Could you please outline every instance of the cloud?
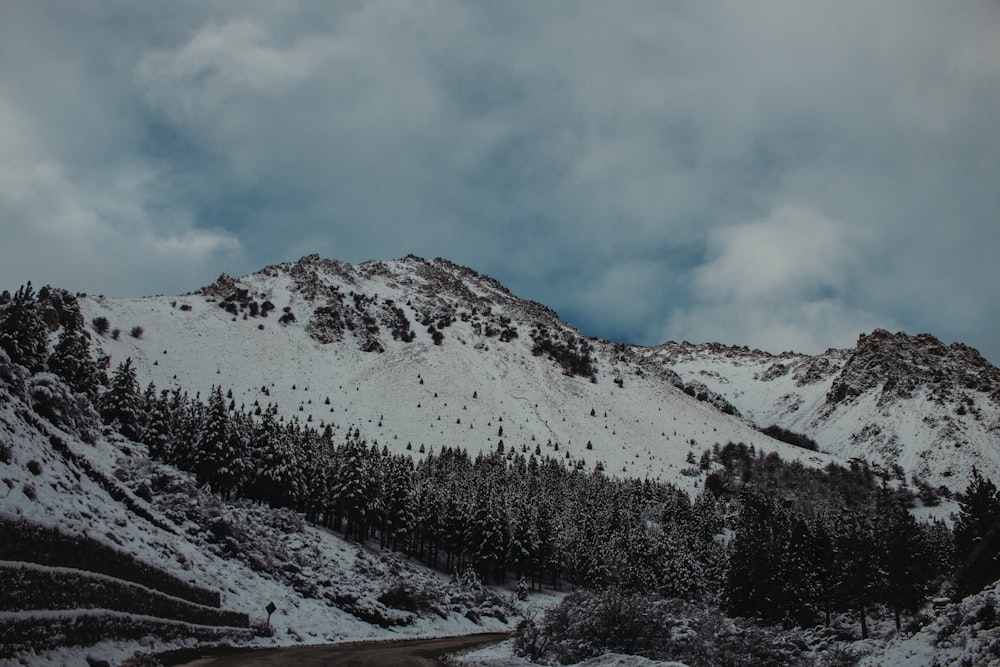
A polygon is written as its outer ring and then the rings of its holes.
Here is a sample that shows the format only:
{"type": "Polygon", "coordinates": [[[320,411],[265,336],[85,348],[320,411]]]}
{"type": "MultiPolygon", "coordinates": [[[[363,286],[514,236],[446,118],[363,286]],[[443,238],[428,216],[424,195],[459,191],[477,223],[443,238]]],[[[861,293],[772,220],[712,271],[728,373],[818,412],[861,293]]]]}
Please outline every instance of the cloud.
{"type": "Polygon", "coordinates": [[[444,256],[495,276],[521,296],[547,303],[590,334],[643,343],[703,336],[738,345],[750,334],[767,350],[797,342],[818,347],[882,324],[964,340],[1000,358],[999,317],[990,289],[1000,281],[997,174],[1000,170],[998,8],[994,2],[971,2],[958,9],[928,1],[844,2],[819,6],[776,0],[747,5],[710,1],[689,5],[633,0],[627,10],[599,2],[403,3],[375,1],[360,3],[100,3],[50,9],[40,2],[7,7],[0,28],[0,151],[19,168],[5,172],[0,208],[17,228],[18,247],[0,249],[6,282],[28,266],[58,268],[68,279],[95,257],[121,237],[154,261],[130,263],[128,252],[101,256],[118,274],[150,266],[118,290],[185,291],[224,271],[235,275],[313,252],[353,262],[406,255],[444,256]],[[102,243],[40,245],[47,224],[102,243]],[[169,253],[182,269],[173,277],[156,259],[169,253]],[[752,315],[749,303],[769,308],[767,317],[752,315]],[[738,320],[722,313],[747,308],[738,320]]]}
{"type": "Polygon", "coordinates": [[[704,263],[693,271],[693,305],[676,310],[665,327],[667,338],[736,343],[776,351],[791,350],[815,353],[830,347],[851,347],[859,332],[895,325],[891,319],[859,308],[851,297],[859,271],[859,246],[866,241],[865,234],[802,204],[782,204],[765,219],[714,231],[709,242],[710,254],[704,263]]]}
{"type": "Polygon", "coordinates": [[[806,298],[818,292],[842,290],[847,283],[861,238],[844,224],[830,219],[808,206],[786,204],[779,207],[766,219],[730,228],[716,229],[708,240],[712,259],[695,271],[695,283],[701,295],[713,300],[749,301],[758,300],[767,302],[806,298]]]}
{"type": "Polygon", "coordinates": [[[272,36],[261,26],[247,19],[236,19],[220,25],[211,24],[198,31],[188,42],[177,48],[147,53],[136,66],[136,79],[145,90],[147,103],[162,112],[174,123],[193,128],[210,123],[213,130],[222,130],[231,125],[232,115],[237,117],[246,112],[237,106],[248,94],[262,97],[281,96],[310,77],[322,63],[336,56],[336,46],[332,40],[318,37],[305,38],[283,49],[272,43],[272,36]]]}
{"type": "Polygon", "coordinates": [[[187,292],[189,280],[204,280],[218,273],[216,264],[225,257],[239,254],[241,242],[226,230],[196,228],[176,213],[170,214],[157,200],[157,174],[139,165],[113,175],[113,180],[92,189],[80,187],[60,160],[44,157],[44,151],[34,143],[32,123],[9,106],[0,103],[0,141],[11,160],[0,164],[0,216],[4,221],[4,245],[20,252],[4,254],[0,277],[5,287],[31,282],[94,292],[120,293],[125,289],[142,293],[162,292],[166,288],[187,292]],[[154,221],[151,211],[159,213],[154,221]]]}

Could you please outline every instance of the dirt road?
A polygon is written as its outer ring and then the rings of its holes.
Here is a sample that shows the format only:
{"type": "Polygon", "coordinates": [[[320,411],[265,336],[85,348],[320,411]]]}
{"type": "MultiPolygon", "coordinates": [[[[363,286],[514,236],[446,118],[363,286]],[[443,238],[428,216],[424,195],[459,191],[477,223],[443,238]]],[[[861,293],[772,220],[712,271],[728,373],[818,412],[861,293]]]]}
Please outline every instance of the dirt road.
{"type": "Polygon", "coordinates": [[[508,634],[480,634],[467,636],[425,640],[410,640],[387,642],[372,642],[332,645],[295,647],[268,649],[237,649],[227,654],[204,658],[185,663],[182,667],[355,667],[436,667],[444,664],[436,659],[446,654],[508,639],[508,634]]]}

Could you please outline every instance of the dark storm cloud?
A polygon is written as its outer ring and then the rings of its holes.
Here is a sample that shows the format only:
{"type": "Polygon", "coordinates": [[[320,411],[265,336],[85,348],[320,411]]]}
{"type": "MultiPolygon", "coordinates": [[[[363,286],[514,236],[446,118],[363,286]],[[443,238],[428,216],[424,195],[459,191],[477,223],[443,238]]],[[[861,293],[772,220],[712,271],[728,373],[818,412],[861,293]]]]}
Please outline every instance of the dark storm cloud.
{"type": "Polygon", "coordinates": [[[776,350],[850,345],[858,332],[878,326],[930,332],[978,346],[993,360],[1000,358],[995,299],[1000,213],[1000,109],[998,12],[992,4],[880,3],[456,3],[452,2],[75,4],[24,3],[5,4],[0,30],[0,209],[6,233],[0,277],[6,287],[30,278],[116,294],[189,291],[223,271],[241,273],[313,252],[350,261],[416,254],[447,257],[496,276],[521,296],[545,302],[588,333],[649,344],[665,339],[715,340],[776,350]]]}

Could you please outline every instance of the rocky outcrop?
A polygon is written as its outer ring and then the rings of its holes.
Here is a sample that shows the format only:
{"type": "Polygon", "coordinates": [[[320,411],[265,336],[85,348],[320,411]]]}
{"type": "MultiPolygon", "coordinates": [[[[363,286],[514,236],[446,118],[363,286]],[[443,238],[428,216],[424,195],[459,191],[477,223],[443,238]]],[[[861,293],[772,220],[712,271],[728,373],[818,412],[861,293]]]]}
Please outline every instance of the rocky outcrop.
{"type": "Polygon", "coordinates": [[[930,334],[909,335],[900,332],[892,334],[884,330],[878,329],[867,335],[860,335],[855,350],[831,385],[826,397],[829,404],[848,402],[865,392],[876,389],[879,393],[879,403],[884,404],[900,399],[912,398],[917,390],[923,388],[938,402],[965,401],[971,392],[979,392],[986,395],[994,402],[1000,401],[1000,370],[985,360],[977,350],[960,343],[947,346],[930,334]]]}

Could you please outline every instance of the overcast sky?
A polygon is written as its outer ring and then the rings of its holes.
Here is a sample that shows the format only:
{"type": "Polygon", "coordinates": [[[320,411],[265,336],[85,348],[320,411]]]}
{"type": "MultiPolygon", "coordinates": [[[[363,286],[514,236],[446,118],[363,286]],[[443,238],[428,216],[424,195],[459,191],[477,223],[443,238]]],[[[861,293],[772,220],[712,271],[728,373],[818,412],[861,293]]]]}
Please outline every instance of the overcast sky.
{"type": "Polygon", "coordinates": [[[312,253],[348,261],[438,255],[493,276],[520,296],[545,303],[586,334],[645,344],[684,339],[809,352],[853,345],[859,333],[882,327],[966,342],[1000,363],[1000,4],[993,2],[892,1],[782,2],[536,2],[380,2],[180,2],[0,0],[0,287],[13,289],[25,281],[117,296],[184,293],[211,282],[223,271],[237,276],[312,253]]]}

